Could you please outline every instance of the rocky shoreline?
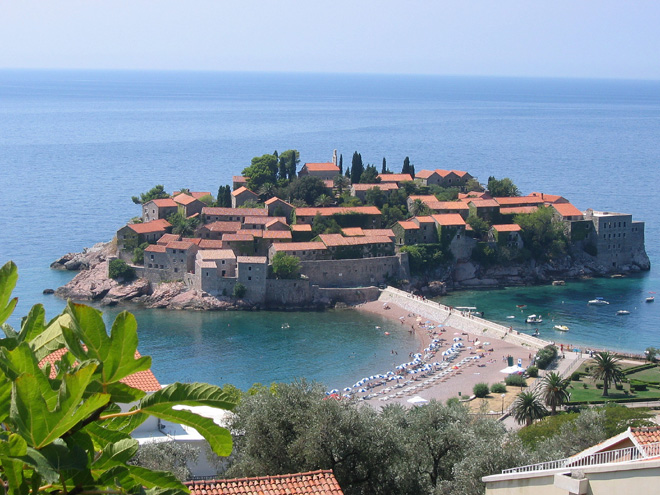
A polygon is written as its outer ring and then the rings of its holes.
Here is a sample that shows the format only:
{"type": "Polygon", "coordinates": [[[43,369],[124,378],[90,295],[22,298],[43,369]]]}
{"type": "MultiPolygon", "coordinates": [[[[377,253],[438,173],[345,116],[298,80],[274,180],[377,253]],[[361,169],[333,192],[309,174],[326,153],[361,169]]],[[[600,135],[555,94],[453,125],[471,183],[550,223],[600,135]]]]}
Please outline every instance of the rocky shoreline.
{"type": "MultiPolygon", "coordinates": [[[[59,298],[81,301],[93,301],[103,306],[113,306],[125,303],[134,303],[146,308],[160,308],[180,310],[201,310],[206,311],[267,309],[284,310],[310,310],[321,309],[335,306],[330,300],[322,300],[297,307],[273,307],[265,308],[250,301],[221,296],[217,297],[207,293],[186,287],[183,282],[165,282],[154,286],[147,279],[139,278],[129,282],[121,283],[108,277],[108,262],[117,253],[113,242],[97,244],[78,253],[68,253],[51,264],[51,269],[70,270],[79,272],[70,282],[54,291],[59,298]]],[[[611,271],[587,258],[577,258],[569,255],[561,259],[541,264],[533,261],[522,263],[484,267],[472,261],[458,262],[450,266],[439,269],[425,277],[416,277],[402,286],[404,290],[419,292],[428,297],[435,297],[456,290],[501,288],[507,286],[518,286],[547,284],[559,279],[566,280],[586,279],[611,275],[611,271]]],[[[637,273],[651,268],[647,257],[620,269],[619,273],[637,273]]]]}

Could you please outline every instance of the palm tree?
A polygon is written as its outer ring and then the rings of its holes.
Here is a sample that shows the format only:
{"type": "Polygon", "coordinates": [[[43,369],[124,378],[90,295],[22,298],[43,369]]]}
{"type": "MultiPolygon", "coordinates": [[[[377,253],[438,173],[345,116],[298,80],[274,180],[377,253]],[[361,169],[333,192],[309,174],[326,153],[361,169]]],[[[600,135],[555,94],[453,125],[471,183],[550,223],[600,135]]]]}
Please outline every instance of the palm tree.
{"type": "Polygon", "coordinates": [[[556,412],[556,407],[564,404],[569,399],[569,395],[567,391],[570,381],[561,377],[557,372],[552,372],[545,376],[542,383],[542,394],[546,405],[551,407],[551,413],[553,416],[556,412]]]}
{"type": "Polygon", "coordinates": [[[532,392],[525,391],[518,394],[518,395],[513,404],[513,411],[514,419],[520,424],[524,422],[525,426],[529,426],[536,419],[540,419],[545,416],[547,412],[538,395],[532,392]]]}
{"type": "Polygon", "coordinates": [[[619,359],[615,358],[614,355],[608,352],[600,352],[594,355],[594,364],[591,375],[594,380],[603,380],[603,397],[608,396],[608,389],[611,381],[615,384],[620,382],[625,378],[619,363],[619,359]]]}
{"type": "Polygon", "coordinates": [[[331,197],[325,194],[321,194],[316,200],[316,206],[325,207],[332,205],[334,203],[334,199],[331,197]]]}

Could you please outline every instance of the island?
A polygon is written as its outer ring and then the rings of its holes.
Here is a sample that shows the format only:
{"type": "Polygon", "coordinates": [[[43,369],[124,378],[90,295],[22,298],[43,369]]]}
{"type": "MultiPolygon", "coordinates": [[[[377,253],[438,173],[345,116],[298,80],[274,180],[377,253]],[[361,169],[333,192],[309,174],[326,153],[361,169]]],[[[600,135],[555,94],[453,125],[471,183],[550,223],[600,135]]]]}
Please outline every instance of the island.
{"type": "Polygon", "coordinates": [[[465,170],[416,170],[407,157],[400,173],[391,173],[384,158],[381,170],[364,163],[356,151],[347,169],[335,150],[329,163],[305,163],[298,171],[299,153],[293,150],[255,157],[230,186],[221,186],[215,198],[210,192],[185,189],[168,194],[160,185],[132,200],[141,207],[140,215],[118,229],[114,240],[77,254],[68,254],[50,265],[54,268],[83,269],[71,282],[56,291],[57,296],[80,300],[94,300],[109,306],[128,300],[148,306],[181,309],[308,309],[374,301],[385,284],[430,297],[452,290],[549,283],[567,279],[617,275],[651,269],[644,245],[644,222],[632,220],[632,214],[578,209],[562,196],[540,192],[522,195],[511,179],[490,177],[485,185],[465,170]]]}

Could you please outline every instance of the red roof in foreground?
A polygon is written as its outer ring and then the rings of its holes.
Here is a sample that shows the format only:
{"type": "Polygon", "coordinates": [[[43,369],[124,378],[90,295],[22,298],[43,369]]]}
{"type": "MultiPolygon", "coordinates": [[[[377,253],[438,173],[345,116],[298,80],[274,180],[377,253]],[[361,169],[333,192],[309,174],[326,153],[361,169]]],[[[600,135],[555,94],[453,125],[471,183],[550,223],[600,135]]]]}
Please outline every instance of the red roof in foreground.
{"type": "Polygon", "coordinates": [[[492,225],[493,229],[499,232],[516,232],[521,231],[521,229],[520,225],[516,224],[498,224],[496,225],[492,225]]]}
{"type": "Polygon", "coordinates": [[[644,445],[652,443],[660,442],[660,425],[655,427],[634,427],[630,430],[633,436],[637,441],[640,445],[644,445]]]}
{"type": "Polygon", "coordinates": [[[144,234],[165,231],[165,229],[171,226],[171,225],[167,220],[163,219],[160,219],[147,222],[131,224],[127,225],[129,228],[138,234],[144,234]]]}
{"type": "Polygon", "coordinates": [[[196,481],[186,482],[185,485],[190,489],[191,495],[219,495],[234,494],[259,495],[344,495],[331,470],[319,470],[312,472],[260,477],[207,481],[196,481]]]}
{"type": "MultiPolygon", "coordinates": [[[[150,369],[143,371],[137,372],[124,378],[120,382],[137,389],[147,392],[152,392],[160,390],[161,386],[152,371],[150,369]]],[[[39,364],[40,368],[44,366],[48,363],[53,364],[61,359],[61,357],[69,350],[65,348],[62,348],[45,357],[39,364]]],[[[55,378],[57,372],[53,366],[51,369],[50,378],[55,378]]],[[[140,353],[136,350],[134,358],[138,360],[141,356],[140,353]]]]}
{"type": "Polygon", "coordinates": [[[558,213],[564,217],[569,216],[583,216],[582,212],[570,203],[556,203],[551,205],[558,213]]]}
{"type": "Polygon", "coordinates": [[[331,162],[325,163],[305,163],[304,168],[309,171],[334,171],[338,172],[339,170],[338,166],[331,162]]]}

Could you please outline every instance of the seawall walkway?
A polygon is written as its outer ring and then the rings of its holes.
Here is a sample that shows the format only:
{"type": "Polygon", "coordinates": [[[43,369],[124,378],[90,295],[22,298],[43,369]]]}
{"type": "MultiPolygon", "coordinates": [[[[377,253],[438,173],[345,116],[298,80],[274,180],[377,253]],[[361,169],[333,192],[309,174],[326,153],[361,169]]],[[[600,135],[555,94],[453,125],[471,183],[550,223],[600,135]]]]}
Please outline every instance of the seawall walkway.
{"type": "Polygon", "coordinates": [[[401,290],[389,286],[382,290],[378,300],[384,302],[389,302],[425,318],[436,321],[441,324],[484,337],[496,338],[537,350],[552,343],[541,339],[521,333],[504,326],[473,315],[461,312],[436,302],[420,298],[401,290]]]}

